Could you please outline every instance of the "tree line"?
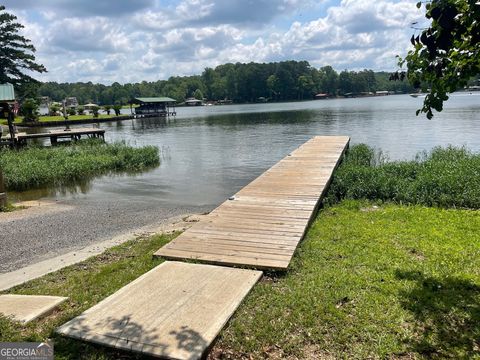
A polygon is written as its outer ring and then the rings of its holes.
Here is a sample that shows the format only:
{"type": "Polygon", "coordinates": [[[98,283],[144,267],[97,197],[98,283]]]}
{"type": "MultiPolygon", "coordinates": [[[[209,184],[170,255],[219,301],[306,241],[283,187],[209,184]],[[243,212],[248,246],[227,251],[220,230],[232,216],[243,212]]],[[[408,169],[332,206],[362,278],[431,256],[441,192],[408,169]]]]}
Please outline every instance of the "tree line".
{"type": "Polygon", "coordinates": [[[41,85],[40,94],[58,101],[66,97],[75,96],[83,103],[94,102],[104,105],[117,105],[126,103],[133,97],[166,95],[181,102],[188,97],[205,98],[212,100],[229,99],[236,102],[253,102],[262,99],[281,100],[308,99],[319,91],[333,96],[385,90],[406,93],[418,88],[427,93],[422,107],[416,113],[424,112],[428,118],[433,118],[433,110],[441,111],[449,93],[466,86],[480,84],[480,7],[477,0],[434,0],[416,3],[418,8],[425,7],[425,17],[431,23],[427,29],[417,29],[411,40],[414,49],[409,51],[405,58],[399,58],[398,64],[401,70],[392,75],[384,72],[374,73],[369,69],[358,72],[343,71],[339,74],[329,65],[316,70],[305,61],[289,61],[265,64],[252,63],[246,64],[224,64],[213,69],[208,67],[200,76],[172,77],[167,80],[123,85],[116,83],[109,86],[90,83],[59,84],[54,82],[39,84],[29,73],[42,73],[48,71],[43,65],[36,62],[35,49],[31,41],[18,32],[24,26],[17,22],[17,17],[5,11],[5,6],[0,5],[0,83],[8,82],[14,84],[19,100],[32,100],[38,96],[38,86],[41,85]],[[390,82],[386,80],[402,80],[401,82],[390,82]]]}
{"type": "Polygon", "coordinates": [[[406,82],[395,82],[389,81],[390,72],[375,72],[371,70],[353,71],[344,70],[339,73],[330,66],[325,66],[318,69],[312,66],[306,61],[285,61],[269,63],[231,63],[220,65],[215,68],[206,68],[201,75],[185,76],[173,76],[168,79],[151,82],[130,83],[122,84],[115,82],[111,85],[95,84],[91,82],[62,83],[50,82],[41,83],[38,90],[38,96],[47,96],[56,102],[68,97],[75,96],[80,103],[115,104],[125,104],[134,97],[146,97],[167,96],[181,102],[190,97],[215,101],[227,99],[237,103],[255,102],[267,99],[271,101],[283,101],[312,99],[317,93],[323,93],[332,96],[342,96],[346,94],[358,94],[379,91],[391,91],[405,93],[413,91],[413,87],[406,82]]]}

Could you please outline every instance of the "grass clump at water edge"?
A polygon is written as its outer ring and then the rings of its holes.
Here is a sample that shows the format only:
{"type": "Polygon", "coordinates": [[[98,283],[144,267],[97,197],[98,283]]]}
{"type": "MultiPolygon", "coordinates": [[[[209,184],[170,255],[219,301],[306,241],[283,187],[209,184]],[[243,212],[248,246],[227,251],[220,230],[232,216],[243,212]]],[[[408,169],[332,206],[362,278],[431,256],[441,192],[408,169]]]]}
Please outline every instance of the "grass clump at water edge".
{"type": "Polygon", "coordinates": [[[146,146],[139,148],[132,147],[123,142],[109,144],[99,140],[90,140],[86,141],[80,141],[72,144],[53,147],[38,147],[34,146],[16,150],[0,150],[0,166],[3,170],[5,182],[7,190],[19,191],[51,185],[68,185],[74,182],[110,172],[138,172],[158,165],[160,161],[158,148],[153,146],[146,146]]]}
{"type": "Polygon", "coordinates": [[[480,208],[480,154],[475,154],[462,147],[436,147],[430,153],[425,152],[418,154],[414,160],[388,162],[383,155],[365,144],[351,146],[344,160],[335,173],[325,201],[329,205],[344,199],[364,199],[390,201],[406,204],[419,204],[429,206],[468,208],[475,209],[480,208]]]}

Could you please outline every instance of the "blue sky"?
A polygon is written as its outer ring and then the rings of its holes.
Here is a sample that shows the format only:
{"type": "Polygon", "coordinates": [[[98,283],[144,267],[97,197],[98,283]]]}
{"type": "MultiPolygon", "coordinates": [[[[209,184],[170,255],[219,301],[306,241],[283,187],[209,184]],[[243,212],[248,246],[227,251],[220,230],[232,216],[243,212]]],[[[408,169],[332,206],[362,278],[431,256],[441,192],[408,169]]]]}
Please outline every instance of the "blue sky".
{"type": "Polygon", "coordinates": [[[8,11],[15,14],[25,26],[24,33],[37,46],[37,59],[46,66],[49,72],[36,77],[44,81],[72,82],[89,81],[100,83],[154,81],[178,75],[200,74],[205,67],[212,67],[229,62],[266,62],[286,60],[306,60],[316,67],[331,65],[338,70],[356,70],[365,68],[390,71],[395,70],[396,55],[405,55],[410,47],[409,39],[413,31],[410,27],[411,23],[422,19],[422,12],[415,7],[416,0],[216,0],[42,0],[2,0],[8,11]]]}

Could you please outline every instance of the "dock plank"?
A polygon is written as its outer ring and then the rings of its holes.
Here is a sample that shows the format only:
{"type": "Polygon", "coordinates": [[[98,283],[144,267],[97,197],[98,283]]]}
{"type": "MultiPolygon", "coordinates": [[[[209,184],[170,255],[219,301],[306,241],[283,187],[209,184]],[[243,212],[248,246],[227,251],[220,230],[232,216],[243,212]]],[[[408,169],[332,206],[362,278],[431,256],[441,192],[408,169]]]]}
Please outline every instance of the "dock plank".
{"type": "Polygon", "coordinates": [[[302,239],[311,220],[321,200],[349,142],[349,138],[345,136],[317,136],[302,145],[235,194],[231,199],[224,202],[203,219],[157,251],[154,255],[170,259],[190,259],[223,265],[234,265],[265,269],[286,270],[298,244],[302,239]]]}
{"type": "Polygon", "coordinates": [[[104,138],[105,130],[98,128],[73,128],[71,129],[54,129],[44,133],[32,133],[20,132],[15,135],[15,141],[19,143],[26,143],[27,140],[44,138],[49,138],[53,145],[60,138],[80,139],[82,136],[93,137],[97,137],[104,138]]]}
{"type": "Polygon", "coordinates": [[[208,265],[201,265],[167,261],[148,272],[72,320],[57,329],[57,333],[78,339],[116,348],[137,352],[147,355],[173,359],[200,359],[244,298],[263,274],[259,271],[230,268],[208,265]]]}

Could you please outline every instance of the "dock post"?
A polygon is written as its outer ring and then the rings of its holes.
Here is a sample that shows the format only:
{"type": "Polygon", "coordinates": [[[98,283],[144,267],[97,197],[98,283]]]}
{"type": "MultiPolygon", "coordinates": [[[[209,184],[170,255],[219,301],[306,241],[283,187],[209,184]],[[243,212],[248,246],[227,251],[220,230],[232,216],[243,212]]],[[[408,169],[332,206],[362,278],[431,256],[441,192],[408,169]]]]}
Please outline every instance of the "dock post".
{"type": "Polygon", "coordinates": [[[6,207],[7,203],[7,197],[5,192],[5,188],[3,176],[3,172],[1,168],[0,169],[0,208],[6,207]]]}

